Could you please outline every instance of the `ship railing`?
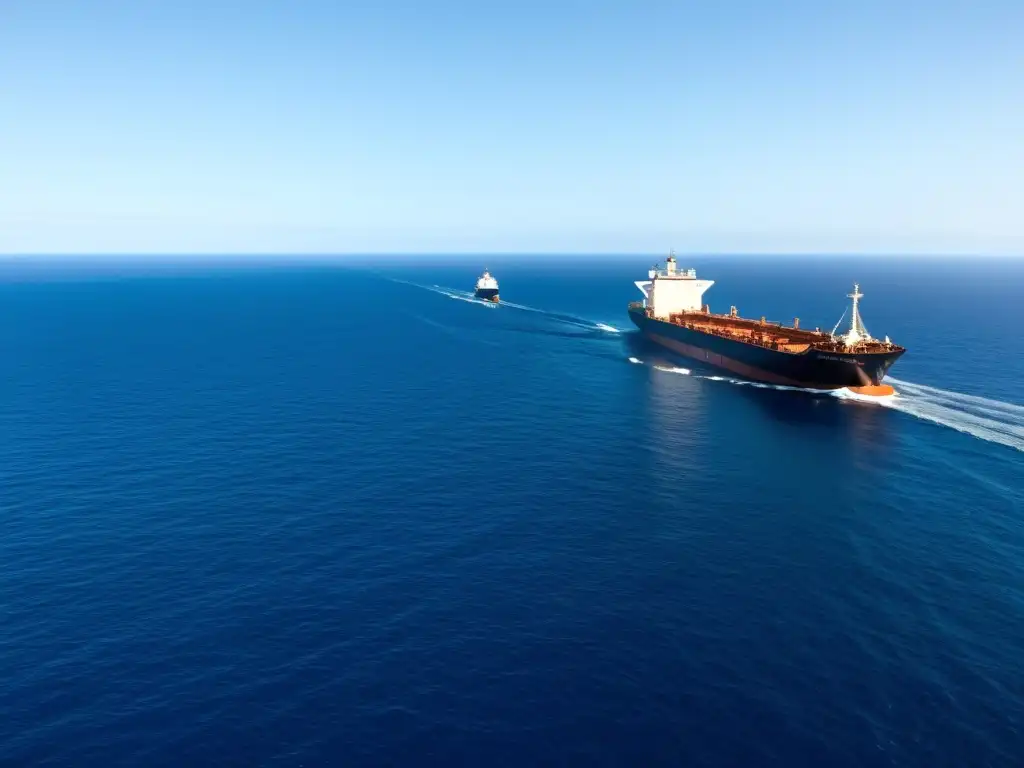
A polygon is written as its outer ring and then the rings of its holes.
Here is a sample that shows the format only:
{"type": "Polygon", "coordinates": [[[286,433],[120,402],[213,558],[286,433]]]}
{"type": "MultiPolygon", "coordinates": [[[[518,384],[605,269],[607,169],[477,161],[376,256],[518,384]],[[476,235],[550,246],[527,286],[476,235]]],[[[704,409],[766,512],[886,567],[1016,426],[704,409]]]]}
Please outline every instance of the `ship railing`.
{"type": "Polygon", "coordinates": [[[661,278],[674,278],[697,279],[696,270],[692,268],[676,269],[675,271],[671,272],[663,268],[657,268],[650,271],[654,273],[654,276],[661,278]]]}

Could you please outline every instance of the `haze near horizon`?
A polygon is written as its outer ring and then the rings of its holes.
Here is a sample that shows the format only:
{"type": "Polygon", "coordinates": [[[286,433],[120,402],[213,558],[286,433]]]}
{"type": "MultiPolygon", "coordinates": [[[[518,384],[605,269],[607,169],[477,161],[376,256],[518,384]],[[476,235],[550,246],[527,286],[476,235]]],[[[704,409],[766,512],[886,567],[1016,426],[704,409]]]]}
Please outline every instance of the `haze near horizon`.
{"type": "Polygon", "coordinates": [[[407,0],[346,7],[316,0],[297,5],[184,1],[161,8],[126,2],[75,3],[43,0],[7,8],[0,32],[0,67],[14,74],[0,103],[0,254],[95,253],[649,252],[707,250],[718,252],[1024,254],[1024,49],[1019,44],[1024,5],[1012,2],[786,4],[778,7],[735,0],[704,8],[695,3],[518,2],[486,5],[441,0],[426,6],[407,0]]]}

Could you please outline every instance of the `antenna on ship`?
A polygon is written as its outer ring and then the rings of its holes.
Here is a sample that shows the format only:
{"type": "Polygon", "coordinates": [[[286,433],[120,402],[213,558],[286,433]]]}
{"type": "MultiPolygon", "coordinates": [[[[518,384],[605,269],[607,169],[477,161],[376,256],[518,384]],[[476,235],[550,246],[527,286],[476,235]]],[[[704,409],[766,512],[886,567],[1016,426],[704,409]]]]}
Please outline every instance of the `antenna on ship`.
{"type": "Polygon", "coordinates": [[[853,305],[853,315],[852,322],[859,333],[866,338],[871,338],[865,326],[859,311],[859,299],[863,298],[863,294],[859,292],[859,284],[855,284],[853,293],[847,296],[852,299],[853,305]]]}
{"type": "Polygon", "coordinates": [[[843,339],[848,346],[852,346],[861,341],[867,341],[871,339],[870,335],[865,327],[859,312],[859,301],[863,296],[859,289],[859,284],[855,283],[853,292],[846,296],[852,300],[851,328],[843,339]]]}

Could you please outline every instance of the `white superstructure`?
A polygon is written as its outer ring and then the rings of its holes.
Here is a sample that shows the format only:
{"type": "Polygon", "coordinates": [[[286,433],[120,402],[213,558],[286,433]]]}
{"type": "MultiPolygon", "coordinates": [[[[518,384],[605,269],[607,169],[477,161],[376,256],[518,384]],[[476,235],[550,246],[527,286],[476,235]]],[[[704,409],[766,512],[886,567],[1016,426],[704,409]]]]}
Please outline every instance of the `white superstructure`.
{"type": "Polygon", "coordinates": [[[636,281],[635,284],[644,295],[644,306],[650,309],[653,317],[666,320],[670,315],[686,311],[701,311],[703,293],[714,284],[714,280],[698,280],[694,268],[679,270],[673,252],[666,260],[664,269],[655,268],[649,271],[649,281],[636,281]]]}
{"type": "Polygon", "coordinates": [[[499,290],[498,282],[486,269],[476,282],[476,290],[499,290]]]}

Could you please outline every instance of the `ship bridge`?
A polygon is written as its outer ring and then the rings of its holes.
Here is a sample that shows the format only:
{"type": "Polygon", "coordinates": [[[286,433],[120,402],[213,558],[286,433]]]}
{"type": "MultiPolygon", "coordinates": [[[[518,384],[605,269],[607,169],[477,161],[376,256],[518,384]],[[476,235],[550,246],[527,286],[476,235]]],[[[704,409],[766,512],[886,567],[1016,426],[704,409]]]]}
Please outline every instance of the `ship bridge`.
{"type": "Polygon", "coordinates": [[[670,253],[663,267],[655,266],[648,272],[648,281],[636,281],[635,284],[645,297],[643,304],[655,318],[666,319],[671,315],[683,312],[702,310],[702,297],[705,291],[713,285],[715,281],[698,279],[694,268],[679,269],[673,252],[670,253]]]}
{"type": "Polygon", "coordinates": [[[495,278],[486,269],[478,279],[476,286],[477,291],[478,290],[498,289],[498,284],[495,278]]]}

